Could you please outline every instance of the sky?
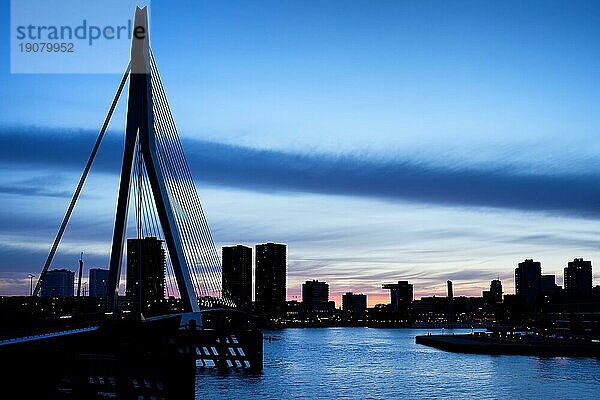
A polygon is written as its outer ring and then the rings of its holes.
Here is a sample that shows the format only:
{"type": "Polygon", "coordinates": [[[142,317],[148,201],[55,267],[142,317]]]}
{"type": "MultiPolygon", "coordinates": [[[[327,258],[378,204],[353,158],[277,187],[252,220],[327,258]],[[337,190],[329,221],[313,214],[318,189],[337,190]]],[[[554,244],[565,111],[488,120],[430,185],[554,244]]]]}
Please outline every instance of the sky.
{"type": "MultiPolygon", "coordinates": [[[[501,278],[506,293],[514,293],[514,267],[526,257],[541,261],[544,273],[555,274],[560,285],[565,264],[577,256],[594,262],[594,284],[600,284],[597,265],[600,260],[600,137],[600,4],[594,1],[468,2],[390,1],[152,1],[150,14],[151,44],[207,218],[218,246],[239,243],[249,245],[270,241],[288,243],[288,299],[300,299],[300,284],[314,278],[330,283],[331,298],[339,303],[342,292],[368,293],[370,305],[389,300],[381,285],[407,279],[415,286],[415,297],[445,294],[445,281],[454,280],[456,295],[480,295],[492,279],[501,278]]],[[[12,74],[10,67],[10,1],[2,0],[0,10],[0,95],[0,295],[28,294],[30,273],[38,275],[119,82],[119,74],[12,74]]],[[[125,122],[125,102],[121,100],[53,266],[75,269],[80,251],[85,251],[86,265],[107,267],[125,122]]]]}

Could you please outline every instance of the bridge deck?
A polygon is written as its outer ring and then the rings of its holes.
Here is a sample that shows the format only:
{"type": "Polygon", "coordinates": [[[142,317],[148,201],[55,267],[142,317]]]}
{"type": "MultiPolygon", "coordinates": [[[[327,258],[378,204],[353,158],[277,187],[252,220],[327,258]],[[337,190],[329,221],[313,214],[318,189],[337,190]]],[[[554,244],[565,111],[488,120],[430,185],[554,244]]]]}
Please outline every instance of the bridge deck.
{"type": "Polygon", "coordinates": [[[76,334],[97,331],[99,328],[99,326],[93,326],[95,327],[90,327],[74,329],[58,331],[49,333],[39,334],[27,336],[11,338],[2,340],[0,340],[0,346],[5,346],[18,343],[24,343],[34,341],[47,339],[54,338],[76,334]]]}

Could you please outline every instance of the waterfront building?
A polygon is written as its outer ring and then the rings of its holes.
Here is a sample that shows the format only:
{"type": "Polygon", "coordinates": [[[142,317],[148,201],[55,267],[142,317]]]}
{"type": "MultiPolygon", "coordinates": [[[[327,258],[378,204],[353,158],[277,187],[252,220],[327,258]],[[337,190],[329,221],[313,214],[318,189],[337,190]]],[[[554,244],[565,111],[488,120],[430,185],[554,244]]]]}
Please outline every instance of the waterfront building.
{"type": "Polygon", "coordinates": [[[264,244],[256,244],[255,249],[255,301],[257,314],[273,318],[280,316],[285,309],[286,299],[287,246],[285,244],[268,243],[264,244]]]}
{"type": "Polygon", "coordinates": [[[592,295],[592,266],[591,261],[586,261],[581,258],[575,258],[572,262],[568,262],[568,266],[564,270],[564,282],[566,294],[572,297],[587,297],[592,295]]]}
{"type": "Polygon", "coordinates": [[[406,281],[398,281],[398,284],[384,284],[382,289],[386,289],[390,290],[390,304],[392,311],[404,311],[409,307],[413,300],[413,285],[406,281]]]}
{"type": "Polygon", "coordinates": [[[292,300],[290,301],[286,301],[286,310],[285,314],[288,321],[299,322],[303,317],[302,304],[296,300],[292,300]]]}
{"type": "Polygon", "coordinates": [[[303,307],[306,312],[318,312],[327,311],[329,308],[329,285],[325,282],[321,282],[317,280],[313,280],[311,281],[307,281],[302,284],[302,299],[303,307]]]}
{"type": "Polygon", "coordinates": [[[105,297],[106,293],[106,287],[108,279],[109,271],[108,269],[94,268],[89,269],[89,297],[105,297]]]}
{"type": "Polygon", "coordinates": [[[434,323],[445,322],[447,317],[448,303],[448,297],[439,297],[433,296],[431,297],[422,297],[418,300],[415,300],[412,307],[414,313],[418,321],[423,322],[430,322],[434,323]]]}
{"type": "Polygon", "coordinates": [[[453,299],[454,297],[453,284],[451,280],[447,280],[447,313],[446,317],[448,322],[454,322],[456,318],[455,317],[454,304],[453,299]]]}
{"type": "Polygon", "coordinates": [[[138,273],[141,280],[141,293],[142,311],[153,309],[157,306],[164,300],[165,282],[165,274],[166,260],[165,251],[162,247],[162,241],[154,237],[146,237],[142,239],[127,239],[127,269],[126,296],[136,304],[138,301],[140,283],[138,280],[138,273]]]}
{"type": "Polygon", "coordinates": [[[547,296],[556,294],[560,293],[561,287],[556,284],[556,279],[555,275],[545,274],[541,275],[540,284],[540,293],[547,296]]]}
{"type": "Polygon", "coordinates": [[[74,289],[75,275],[73,272],[66,269],[55,269],[47,272],[42,282],[40,296],[43,297],[74,297],[74,289]]]}
{"type": "Polygon", "coordinates": [[[492,280],[490,283],[490,289],[482,292],[482,296],[484,304],[489,305],[496,305],[502,303],[503,293],[502,284],[500,280],[492,280]]]}
{"type": "Polygon", "coordinates": [[[367,303],[367,295],[363,294],[355,294],[351,292],[346,292],[342,297],[342,310],[344,319],[349,320],[361,320],[366,317],[367,303]]]}
{"type": "Polygon", "coordinates": [[[503,289],[501,281],[498,279],[490,281],[490,292],[491,298],[494,303],[501,303],[503,298],[503,289]]]}
{"type": "Polygon", "coordinates": [[[515,270],[515,277],[516,295],[528,304],[532,304],[537,300],[540,293],[541,279],[541,263],[533,260],[534,259],[527,259],[517,265],[519,266],[515,270]]]}
{"type": "Polygon", "coordinates": [[[252,248],[241,245],[235,246],[226,246],[222,247],[222,293],[224,298],[229,298],[235,303],[238,308],[245,310],[250,310],[252,299],[252,248]]]}

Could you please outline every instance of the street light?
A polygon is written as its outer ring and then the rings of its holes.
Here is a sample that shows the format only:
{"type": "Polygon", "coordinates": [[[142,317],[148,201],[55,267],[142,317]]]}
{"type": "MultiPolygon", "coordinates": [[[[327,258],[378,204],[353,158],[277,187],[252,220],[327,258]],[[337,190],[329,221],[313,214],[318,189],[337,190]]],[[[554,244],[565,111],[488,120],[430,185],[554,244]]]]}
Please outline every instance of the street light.
{"type": "Polygon", "coordinates": [[[30,295],[31,297],[33,293],[32,280],[32,279],[36,276],[30,273],[29,275],[28,273],[28,276],[30,280],[30,295]]]}

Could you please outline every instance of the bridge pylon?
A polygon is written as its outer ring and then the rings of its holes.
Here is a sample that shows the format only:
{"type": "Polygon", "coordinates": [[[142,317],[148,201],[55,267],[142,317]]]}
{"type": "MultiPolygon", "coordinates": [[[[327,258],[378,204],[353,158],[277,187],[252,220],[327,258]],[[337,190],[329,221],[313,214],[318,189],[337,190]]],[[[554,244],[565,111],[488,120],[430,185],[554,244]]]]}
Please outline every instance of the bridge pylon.
{"type": "Polygon", "coordinates": [[[183,250],[181,233],[177,224],[165,182],[165,178],[157,154],[153,106],[152,84],[147,7],[136,9],[132,42],[127,113],[124,151],[121,170],[114,229],[111,250],[109,275],[107,285],[107,309],[116,311],[118,291],[126,230],[135,153],[138,145],[146,170],[157,212],[173,268],[183,306],[186,312],[199,312],[198,300],[191,280],[190,269],[183,250]]]}

